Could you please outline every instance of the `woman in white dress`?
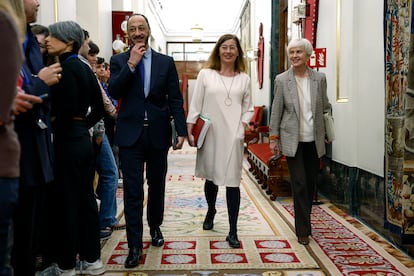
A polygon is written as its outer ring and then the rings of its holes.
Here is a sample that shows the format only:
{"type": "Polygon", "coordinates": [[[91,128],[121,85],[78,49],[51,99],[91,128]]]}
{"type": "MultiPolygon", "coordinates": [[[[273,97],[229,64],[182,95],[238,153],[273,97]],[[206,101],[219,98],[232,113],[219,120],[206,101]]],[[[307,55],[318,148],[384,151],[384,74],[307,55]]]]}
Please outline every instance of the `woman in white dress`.
{"type": "Polygon", "coordinates": [[[220,37],[203,69],[199,72],[192,97],[187,118],[188,138],[190,146],[196,146],[192,132],[195,122],[200,115],[204,115],[210,118],[211,124],[202,147],[197,150],[195,176],[207,179],[204,188],[206,200],[208,204],[208,210],[203,225],[203,230],[211,230],[216,212],[215,204],[219,186],[226,186],[226,198],[230,228],[229,233],[226,239],[231,247],[236,248],[241,247],[237,235],[237,224],[240,202],[240,183],[242,168],[244,145],[244,133],[253,114],[253,105],[251,97],[250,82],[249,76],[245,73],[246,69],[243,52],[238,38],[231,34],[226,34],[220,37]]]}

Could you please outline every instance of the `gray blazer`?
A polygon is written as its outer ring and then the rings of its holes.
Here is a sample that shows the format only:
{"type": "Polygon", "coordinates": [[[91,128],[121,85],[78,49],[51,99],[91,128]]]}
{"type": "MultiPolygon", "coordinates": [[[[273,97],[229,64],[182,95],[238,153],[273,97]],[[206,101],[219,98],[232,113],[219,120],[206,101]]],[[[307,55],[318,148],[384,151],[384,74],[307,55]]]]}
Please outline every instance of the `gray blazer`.
{"type": "MultiPolygon", "coordinates": [[[[272,109],[269,127],[269,135],[279,135],[282,154],[289,157],[294,157],[296,153],[299,141],[300,107],[296,80],[293,73],[293,68],[290,69],[276,76],[274,83],[274,99],[272,105],[272,109]]],[[[315,141],[318,157],[325,155],[325,130],[323,114],[327,112],[331,112],[331,107],[327,95],[327,86],[325,74],[308,68],[308,72],[310,84],[312,112],[313,116],[315,141]]]]}

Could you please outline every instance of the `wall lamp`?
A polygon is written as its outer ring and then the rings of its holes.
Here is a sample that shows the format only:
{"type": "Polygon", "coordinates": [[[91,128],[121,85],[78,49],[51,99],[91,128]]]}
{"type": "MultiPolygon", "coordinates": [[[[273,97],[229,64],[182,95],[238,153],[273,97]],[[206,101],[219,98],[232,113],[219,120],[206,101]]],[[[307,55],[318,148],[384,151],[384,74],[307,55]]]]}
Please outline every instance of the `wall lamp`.
{"type": "Polygon", "coordinates": [[[120,34],[116,34],[116,39],[113,41],[112,46],[112,47],[115,52],[116,53],[120,53],[125,51],[128,50],[129,43],[128,41],[127,28],[127,24],[129,17],[130,16],[125,16],[125,20],[121,23],[121,29],[124,33],[124,35],[122,39],[120,34]]]}
{"type": "Polygon", "coordinates": [[[247,48],[246,51],[246,56],[249,61],[253,61],[258,59],[258,49],[256,48],[254,48],[250,47],[252,48],[247,48]]]}

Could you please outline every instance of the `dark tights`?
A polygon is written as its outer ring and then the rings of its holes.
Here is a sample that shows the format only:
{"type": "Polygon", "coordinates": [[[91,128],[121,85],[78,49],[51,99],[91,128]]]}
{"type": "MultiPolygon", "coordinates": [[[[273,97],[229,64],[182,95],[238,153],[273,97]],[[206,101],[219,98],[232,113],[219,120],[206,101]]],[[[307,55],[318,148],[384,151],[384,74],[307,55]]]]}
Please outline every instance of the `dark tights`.
{"type": "MultiPolygon", "coordinates": [[[[237,223],[240,204],[240,187],[226,187],[226,198],[228,214],[230,229],[230,233],[235,234],[237,233],[237,223]]],[[[214,216],[216,212],[215,205],[217,197],[218,191],[218,186],[214,184],[215,183],[209,180],[206,180],[204,188],[205,195],[208,206],[207,216],[214,216]]]]}

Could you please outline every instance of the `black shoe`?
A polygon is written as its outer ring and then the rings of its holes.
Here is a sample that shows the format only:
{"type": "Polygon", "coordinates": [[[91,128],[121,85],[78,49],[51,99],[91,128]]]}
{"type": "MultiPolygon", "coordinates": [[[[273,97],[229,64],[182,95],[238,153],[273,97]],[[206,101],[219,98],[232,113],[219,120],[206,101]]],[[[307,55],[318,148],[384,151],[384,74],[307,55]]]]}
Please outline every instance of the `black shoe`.
{"type": "Polygon", "coordinates": [[[140,260],[142,256],[142,249],[137,247],[133,247],[129,249],[129,253],[124,264],[125,268],[133,268],[139,265],[139,260],[140,260]]]}
{"type": "Polygon", "coordinates": [[[153,246],[161,247],[164,243],[164,239],[161,231],[159,227],[150,230],[150,233],[152,240],[151,242],[153,246]]]}
{"type": "Polygon", "coordinates": [[[298,242],[303,245],[308,245],[309,243],[309,237],[307,236],[303,236],[305,237],[298,237],[298,242]]]}
{"type": "Polygon", "coordinates": [[[209,230],[213,229],[214,223],[214,219],[216,212],[216,211],[212,212],[207,212],[205,219],[203,223],[203,230],[209,230]]]}
{"type": "Polygon", "coordinates": [[[235,248],[240,248],[240,241],[238,239],[237,234],[233,234],[229,233],[230,234],[226,237],[226,241],[228,241],[230,247],[235,248]]]}

